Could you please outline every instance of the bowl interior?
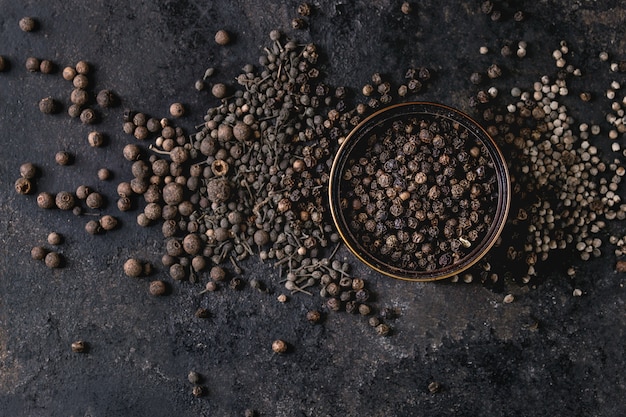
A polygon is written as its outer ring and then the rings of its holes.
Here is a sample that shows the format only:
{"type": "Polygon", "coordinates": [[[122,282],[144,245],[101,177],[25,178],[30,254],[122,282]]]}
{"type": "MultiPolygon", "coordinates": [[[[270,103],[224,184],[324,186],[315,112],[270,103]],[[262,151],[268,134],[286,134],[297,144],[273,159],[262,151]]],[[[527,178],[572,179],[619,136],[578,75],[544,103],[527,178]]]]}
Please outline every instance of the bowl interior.
{"type": "Polygon", "coordinates": [[[497,240],[505,224],[510,204],[510,181],[507,167],[499,148],[483,128],[462,112],[437,103],[411,102],[385,108],[366,118],[349,134],[336,155],[331,171],[329,191],[331,214],[341,237],[352,253],[368,266],[387,276],[406,280],[429,281],[451,277],[470,267],[485,255],[497,240]],[[472,223],[472,219],[477,224],[462,230],[458,224],[472,223]],[[464,162],[469,154],[475,156],[464,162]],[[477,216],[470,216],[474,210],[477,216]]]}

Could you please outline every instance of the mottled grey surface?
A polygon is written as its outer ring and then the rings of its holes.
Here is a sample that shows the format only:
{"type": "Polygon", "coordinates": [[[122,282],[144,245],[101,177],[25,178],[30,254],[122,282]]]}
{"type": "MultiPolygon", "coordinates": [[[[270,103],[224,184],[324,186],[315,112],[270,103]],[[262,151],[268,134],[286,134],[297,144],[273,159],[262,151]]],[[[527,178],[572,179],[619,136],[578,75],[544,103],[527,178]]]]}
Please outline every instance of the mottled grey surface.
{"type": "MultiPolygon", "coordinates": [[[[0,0],[0,53],[12,63],[8,71],[0,74],[0,241],[0,416],[242,416],[246,407],[256,409],[260,416],[555,416],[622,416],[626,411],[624,274],[614,273],[615,257],[607,246],[602,258],[584,264],[565,253],[554,268],[546,268],[540,285],[525,288],[509,281],[496,291],[477,284],[411,283],[391,280],[366,271],[343,248],[337,255],[355,264],[354,274],[365,277],[376,296],[376,307],[392,306],[400,312],[389,338],[377,337],[364,319],[344,313],[329,314],[321,325],[312,325],[303,318],[307,309],[322,306],[322,298],[294,295],[286,305],[275,301],[280,288],[276,269],[253,260],[245,265],[244,278],[261,278],[273,293],[262,294],[249,288],[200,296],[201,285],[173,282],[170,296],[155,299],[147,293],[148,278],[131,279],[122,275],[122,263],[131,256],[152,261],[158,268],[154,276],[169,280],[159,265],[164,243],[158,228],[143,229],[135,225],[136,212],[119,213],[115,206],[115,185],[131,175],[120,149],[131,140],[120,129],[124,107],[164,117],[171,101],[185,102],[189,116],[179,122],[190,132],[215,100],[193,89],[194,82],[210,65],[218,69],[214,79],[231,83],[245,62],[255,63],[271,29],[278,28],[303,41],[317,42],[323,51],[323,68],[328,82],[358,90],[375,70],[400,81],[407,67],[427,65],[436,75],[422,99],[442,102],[470,112],[467,99],[477,89],[468,82],[469,74],[498,61],[505,69],[505,76],[496,82],[505,98],[514,84],[529,90],[542,74],[555,74],[551,52],[564,39],[571,46],[570,61],[585,74],[571,84],[570,114],[580,121],[602,124],[609,105],[602,95],[612,79],[624,80],[596,58],[603,49],[616,59],[626,59],[625,8],[620,1],[510,2],[526,12],[527,20],[517,23],[507,13],[499,23],[480,13],[480,1],[419,1],[409,17],[399,13],[400,1],[358,1],[318,0],[307,30],[296,32],[289,28],[298,2],[258,1],[208,2],[192,1],[46,2],[0,0]],[[92,149],[85,138],[91,129],[61,114],[43,116],[36,107],[40,98],[50,95],[66,103],[72,87],[57,74],[27,73],[22,64],[29,55],[50,59],[62,67],[84,59],[93,64],[95,88],[111,88],[122,98],[122,106],[101,112],[100,130],[108,135],[107,147],[92,149]],[[100,236],[88,236],[82,228],[89,217],[37,209],[34,196],[18,196],[12,188],[21,164],[28,160],[42,167],[36,190],[59,191],[87,183],[110,198],[104,212],[119,216],[124,227],[100,236]],[[30,259],[30,247],[43,243],[50,230],[66,236],[59,249],[68,260],[65,268],[53,271],[30,259]],[[502,43],[527,40],[529,53],[523,60],[499,56],[502,43]],[[186,374],[192,369],[202,374],[207,396],[194,399],[186,374]],[[55,151],[68,149],[76,154],[76,163],[65,168],[54,165],[55,151]],[[26,15],[36,17],[41,25],[34,33],[21,33],[16,22],[26,15]],[[212,35],[222,27],[235,34],[233,44],[219,48],[212,35]],[[285,355],[272,354],[270,344],[276,337],[288,341],[291,350],[285,355]],[[85,339],[91,347],[86,355],[70,352],[71,341],[85,339]],[[95,174],[98,167],[111,168],[115,179],[100,183],[95,174]],[[592,91],[597,99],[584,106],[576,97],[581,90],[592,91]],[[211,310],[210,319],[196,319],[193,312],[201,305],[211,310]],[[574,265],[579,271],[574,281],[566,276],[563,267],[574,265]],[[427,388],[432,380],[441,383],[441,391],[432,395],[427,388]],[[483,57],[477,52],[480,45],[488,45],[493,52],[483,57]],[[515,303],[503,304],[506,293],[515,295],[515,303]],[[582,288],[583,297],[572,297],[573,288],[582,288]]],[[[496,1],[497,6],[513,11],[517,8],[496,1]]],[[[625,235],[622,223],[613,228],[625,235]]]]}

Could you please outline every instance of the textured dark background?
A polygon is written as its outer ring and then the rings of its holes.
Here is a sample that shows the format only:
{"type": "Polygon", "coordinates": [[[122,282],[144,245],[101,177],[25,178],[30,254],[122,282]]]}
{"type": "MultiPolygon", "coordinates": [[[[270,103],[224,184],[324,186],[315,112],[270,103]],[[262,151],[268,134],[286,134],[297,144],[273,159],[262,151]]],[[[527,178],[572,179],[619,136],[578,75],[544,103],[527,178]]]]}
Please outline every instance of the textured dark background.
{"type": "MultiPolygon", "coordinates": [[[[262,294],[249,288],[199,297],[200,286],[178,282],[168,297],[154,298],[147,294],[148,279],[129,279],[120,272],[123,261],[132,255],[157,264],[155,277],[168,278],[158,267],[163,248],[159,230],[135,226],[135,213],[119,213],[115,207],[115,184],[131,176],[120,150],[130,140],[120,129],[124,107],[164,117],[171,102],[183,101],[189,114],[179,123],[191,131],[215,100],[192,87],[208,66],[217,68],[215,80],[231,82],[245,63],[255,63],[273,27],[321,47],[326,81],[358,90],[376,70],[397,81],[409,66],[428,66],[437,75],[421,99],[441,102],[469,111],[468,98],[475,92],[468,75],[498,61],[506,70],[499,83],[503,97],[515,85],[528,89],[542,75],[556,72],[550,53],[565,39],[570,47],[569,61],[583,70],[583,76],[571,85],[570,113],[580,122],[601,123],[610,103],[601,96],[612,80],[624,81],[596,58],[603,49],[615,59],[626,59],[626,8],[621,1],[549,1],[494,2],[505,13],[499,23],[480,12],[480,1],[415,1],[411,16],[400,14],[400,1],[317,0],[306,31],[294,31],[289,27],[299,2],[257,1],[81,1],[45,2],[0,0],[0,52],[12,65],[0,78],[0,416],[236,416],[253,407],[262,416],[555,416],[623,416],[626,412],[624,274],[614,273],[615,257],[607,247],[602,258],[586,263],[568,258],[559,263],[579,269],[573,281],[559,267],[542,274],[542,284],[530,288],[507,282],[498,292],[477,284],[409,283],[387,279],[356,265],[355,275],[365,276],[376,296],[376,307],[395,307],[400,313],[388,338],[377,337],[364,319],[343,313],[329,314],[322,325],[311,326],[304,318],[306,310],[324,303],[319,297],[295,296],[286,304],[276,303],[277,273],[269,264],[247,263],[244,278],[261,278],[275,294],[262,294]],[[93,64],[95,87],[115,90],[124,104],[104,112],[98,129],[108,134],[108,146],[96,149],[87,146],[88,128],[62,114],[41,115],[36,103],[48,94],[66,102],[71,88],[59,75],[27,74],[23,62],[30,55],[50,59],[62,67],[84,59],[93,64]],[[85,217],[37,209],[33,196],[19,196],[12,190],[21,163],[30,160],[43,170],[36,189],[58,191],[86,183],[110,197],[105,211],[121,218],[121,229],[94,238],[83,231],[85,217]],[[29,250],[54,230],[66,236],[60,250],[68,260],[65,268],[53,271],[30,259],[29,250]],[[504,42],[528,41],[528,57],[503,59],[498,52],[504,42]],[[208,393],[204,398],[193,398],[186,376],[191,369],[203,374],[208,393]],[[75,152],[76,162],[67,168],[54,165],[53,154],[60,149],[75,152]],[[23,15],[36,17],[40,26],[33,34],[20,32],[17,22],[23,15]],[[234,42],[225,48],[214,44],[212,35],[222,27],[234,34],[234,42]],[[275,338],[285,339],[291,346],[289,354],[275,356],[269,347],[275,338]],[[85,339],[91,347],[88,354],[71,353],[71,341],[85,339]],[[99,182],[94,172],[101,166],[113,170],[114,180],[99,182]],[[582,89],[600,98],[583,106],[577,96],[582,89]],[[212,318],[203,320],[193,317],[197,306],[208,307],[212,318]],[[527,19],[516,23],[507,11],[525,10],[527,19]],[[434,394],[427,389],[432,380],[441,383],[441,391],[434,394]],[[503,304],[506,293],[515,294],[515,303],[503,304]],[[481,44],[493,51],[484,56],[477,53],[481,44]],[[583,297],[572,297],[573,288],[583,289],[583,297]]],[[[353,262],[354,258],[342,249],[339,256],[353,262]]]]}

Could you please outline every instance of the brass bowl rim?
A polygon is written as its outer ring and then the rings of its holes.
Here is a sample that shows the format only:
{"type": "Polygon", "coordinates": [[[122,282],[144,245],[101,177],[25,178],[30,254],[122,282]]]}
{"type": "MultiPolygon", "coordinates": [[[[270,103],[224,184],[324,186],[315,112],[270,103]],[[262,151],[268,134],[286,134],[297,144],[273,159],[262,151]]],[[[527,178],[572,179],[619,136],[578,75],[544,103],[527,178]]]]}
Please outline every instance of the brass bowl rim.
{"type": "Polygon", "coordinates": [[[498,145],[483,127],[467,114],[459,110],[443,104],[425,101],[412,101],[388,106],[373,113],[358,124],[346,137],[334,158],[330,173],[328,193],[331,216],[341,239],[353,255],[370,268],[386,276],[400,280],[424,282],[450,278],[468,269],[484,257],[497,241],[506,223],[511,202],[511,183],[506,161],[498,145]],[[378,259],[359,246],[351,236],[351,232],[344,219],[340,206],[342,169],[345,165],[356,144],[379,124],[394,118],[399,118],[410,114],[428,114],[446,117],[456,122],[461,122],[470,132],[475,140],[484,143],[494,161],[498,187],[498,200],[493,224],[475,249],[459,261],[449,266],[431,271],[409,271],[395,267],[378,259]]]}

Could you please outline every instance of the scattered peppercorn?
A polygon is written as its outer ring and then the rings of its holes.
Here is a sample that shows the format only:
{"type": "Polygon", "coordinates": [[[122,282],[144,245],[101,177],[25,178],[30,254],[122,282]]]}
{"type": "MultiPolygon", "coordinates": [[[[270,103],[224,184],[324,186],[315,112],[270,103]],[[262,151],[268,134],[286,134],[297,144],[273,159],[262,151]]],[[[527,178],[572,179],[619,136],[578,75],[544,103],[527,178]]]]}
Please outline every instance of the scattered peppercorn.
{"type": "Polygon", "coordinates": [[[99,106],[103,108],[107,108],[115,106],[117,101],[116,96],[111,90],[105,89],[100,91],[99,91],[96,97],[96,101],[99,106]]]}
{"type": "Polygon", "coordinates": [[[106,181],[110,179],[111,177],[111,173],[109,169],[105,168],[99,168],[97,172],[97,178],[101,181],[106,181]]]}
{"type": "Polygon", "coordinates": [[[82,60],[76,63],[75,69],[78,74],[84,75],[88,74],[90,70],[90,66],[88,62],[86,61],[82,60]]]}
{"type": "Polygon", "coordinates": [[[37,23],[35,19],[31,17],[24,17],[19,20],[19,26],[22,31],[27,32],[31,32],[35,30],[37,26],[37,23]]]}
{"type": "Polygon", "coordinates": [[[86,353],[88,350],[88,345],[85,341],[79,340],[71,343],[71,350],[76,353],[86,353]]]}
{"type": "Polygon", "coordinates": [[[52,251],[48,253],[47,253],[44,259],[46,266],[50,268],[58,268],[62,267],[63,261],[63,257],[59,253],[52,251]]]}
{"type": "Polygon", "coordinates": [[[183,116],[185,112],[185,109],[182,103],[177,102],[170,105],[169,111],[171,115],[172,116],[177,118],[183,116]]]}
{"type": "Polygon", "coordinates": [[[140,277],[143,273],[143,263],[135,258],[129,258],[124,262],[123,269],[125,274],[130,277],[140,277]]]}
{"type": "Polygon", "coordinates": [[[37,260],[44,260],[47,254],[48,254],[48,250],[42,246],[36,246],[31,249],[31,255],[32,259],[37,260]]]}
{"type": "Polygon", "coordinates": [[[116,228],[118,224],[118,220],[114,217],[110,215],[105,215],[99,220],[100,225],[103,230],[108,231],[112,230],[116,228]]]}
{"type": "Polygon", "coordinates": [[[80,119],[83,124],[92,124],[96,122],[97,120],[96,114],[94,110],[89,108],[85,108],[87,109],[82,110],[80,114],[80,119]]]}
{"type": "Polygon", "coordinates": [[[55,198],[56,197],[47,192],[42,192],[38,194],[37,199],[37,203],[38,207],[45,209],[50,209],[56,207],[55,198]]]}
{"type": "Polygon", "coordinates": [[[73,161],[73,157],[69,152],[65,151],[60,151],[55,154],[55,162],[59,165],[63,166],[70,165],[73,161]]]}
{"type": "Polygon", "coordinates": [[[229,33],[225,30],[222,29],[217,31],[214,38],[216,43],[223,46],[229,44],[231,40],[230,37],[229,33]]]}
{"type": "Polygon", "coordinates": [[[16,180],[15,185],[15,189],[18,194],[27,194],[31,193],[33,189],[32,184],[30,180],[23,177],[21,177],[16,180]]]}
{"type": "Polygon", "coordinates": [[[413,10],[412,7],[411,3],[405,1],[405,2],[402,3],[401,8],[401,12],[406,15],[411,14],[413,10]]]}
{"type": "Polygon", "coordinates": [[[167,286],[165,282],[161,280],[155,280],[150,283],[149,288],[149,293],[154,296],[160,296],[165,294],[167,290],[167,286]]]}
{"type": "Polygon", "coordinates": [[[272,341],[272,351],[279,354],[287,352],[288,348],[288,344],[283,340],[279,339],[272,341]]]}
{"type": "Polygon", "coordinates": [[[67,81],[72,81],[76,75],[76,71],[74,68],[67,66],[69,67],[65,67],[62,72],[62,77],[67,81]]]}
{"type": "Polygon", "coordinates": [[[321,315],[320,311],[316,310],[309,310],[306,314],[306,318],[309,322],[314,323],[316,323],[320,322],[321,318],[321,315]]]}
{"type": "Polygon", "coordinates": [[[93,220],[89,220],[85,225],[85,231],[89,234],[94,235],[99,234],[102,230],[102,228],[99,221],[93,220]]]}
{"type": "Polygon", "coordinates": [[[38,58],[34,57],[29,57],[26,59],[25,66],[28,72],[38,72],[40,69],[40,61],[38,58]]]}
{"type": "Polygon", "coordinates": [[[2,72],[8,69],[9,64],[8,59],[1,55],[0,56],[0,72],[2,72]]]}
{"type": "Polygon", "coordinates": [[[59,245],[62,243],[63,239],[63,238],[59,233],[55,232],[51,232],[47,237],[47,240],[50,245],[59,245]]]}
{"type": "Polygon", "coordinates": [[[41,99],[38,106],[40,111],[45,114],[51,114],[56,112],[58,108],[58,105],[56,101],[51,97],[46,97],[42,99],[41,99]]]}
{"type": "Polygon", "coordinates": [[[54,63],[49,60],[45,59],[41,61],[40,66],[40,72],[44,74],[50,74],[55,71],[55,67],[54,63]]]}

